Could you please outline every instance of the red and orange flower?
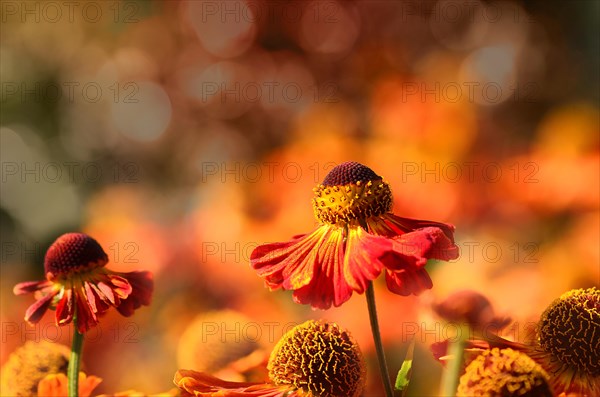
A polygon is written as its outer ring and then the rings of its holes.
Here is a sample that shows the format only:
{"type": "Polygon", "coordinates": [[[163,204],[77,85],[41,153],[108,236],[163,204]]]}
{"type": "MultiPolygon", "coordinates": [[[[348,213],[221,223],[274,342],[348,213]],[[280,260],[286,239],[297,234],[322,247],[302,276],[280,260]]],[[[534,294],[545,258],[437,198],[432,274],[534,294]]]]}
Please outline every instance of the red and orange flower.
{"type": "Polygon", "coordinates": [[[267,286],[273,290],[281,288],[294,291],[293,298],[297,303],[308,304],[315,308],[326,309],[332,306],[339,306],[349,299],[353,292],[363,293],[370,281],[376,279],[385,268],[388,290],[400,295],[417,294],[432,287],[432,282],[425,268],[428,259],[450,260],[458,258],[459,251],[454,242],[454,226],[447,224],[399,217],[391,213],[392,195],[389,184],[368,167],[355,162],[346,162],[335,167],[314,190],[313,204],[315,216],[321,224],[313,231],[304,235],[297,236],[286,242],[273,243],[259,246],[251,253],[251,265],[265,281],[267,286]]]}
{"type": "Polygon", "coordinates": [[[131,316],[138,307],[150,304],[153,287],[152,273],[145,271],[137,271],[126,273],[113,272],[105,268],[109,258],[98,242],[86,234],[78,233],[68,233],[61,236],[51,245],[46,254],[44,263],[46,280],[18,283],[13,290],[16,295],[34,292],[38,300],[26,310],[25,320],[31,323],[38,323],[48,308],[56,308],[56,325],[67,325],[75,318],[78,331],[82,333],[98,324],[98,317],[113,306],[124,316],[131,316]]]}

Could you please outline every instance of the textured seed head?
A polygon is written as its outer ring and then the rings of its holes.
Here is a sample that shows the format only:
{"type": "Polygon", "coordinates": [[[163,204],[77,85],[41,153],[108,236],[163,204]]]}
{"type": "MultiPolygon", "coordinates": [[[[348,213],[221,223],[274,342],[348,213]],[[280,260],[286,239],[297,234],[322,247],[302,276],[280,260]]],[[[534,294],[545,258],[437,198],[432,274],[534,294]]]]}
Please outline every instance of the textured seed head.
{"type": "Polygon", "coordinates": [[[372,216],[378,216],[390,211],[392,204],[392,195],[388,184],[370,168],[355,162],[347,162],[337,166],[329,172],[322,183],[314,189],[313,205],[315,216],[320,222],[332,224],[346,223],[356,220],[365,219],[372,216]]]}
{"type": "Polygon", "coordinates": [[[44,266],[46,274],[49,279],[62,278],[67,278],[73,274],[105,266],[108,261],[108,257],[98,242],[86,234],[78,233],[67,233],[59,237],[49,248],[46,253],[44,266]]]}
{"type": "Polygon", "coordinates": [[[495,348],[491,350],[485,350],[466,367],[465,372],[461,377],[457,393],[458,396],[514,397],[518,396],[527,397],[553,397],[549,383],[549,376],[540,365],[523,353],[510,349],[501,349],[495,348]]]}
{"type": "Polygon", "coordinates": [[[277,385],[292,385],[305,396],[316,397],[357,397],[361,394],[365,384],[365,364],[358,345],[353,341],[348,333],[342,330],[335,324],[321,322],[310,320],[294,328],[284,335],[272,352],[268,366],[270,379],[277,385]]]}
{"type": "Polygon", "coordinates": [[[572,290],[564,294],[550,305],[542,315],[539,327],[539,338],[542,349],[552,354],[564,365],[593,377],[600,376],[600,290],[594,288],[572,290]]]}

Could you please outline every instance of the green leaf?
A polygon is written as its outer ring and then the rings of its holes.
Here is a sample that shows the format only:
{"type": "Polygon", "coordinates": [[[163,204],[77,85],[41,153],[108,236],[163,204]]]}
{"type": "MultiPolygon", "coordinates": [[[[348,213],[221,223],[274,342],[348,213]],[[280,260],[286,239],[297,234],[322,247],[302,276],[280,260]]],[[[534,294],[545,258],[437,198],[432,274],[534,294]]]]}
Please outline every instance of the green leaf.
{"type": "Polygon", "coordinates": [[[407,353],[399,371],[396,378],[395,385],[395,390],[405,392],[409,384],[412,373],[412,366],[414,351],[414,347],[415,343],[413,338],[413,340],[409,346],[407,353]]]}

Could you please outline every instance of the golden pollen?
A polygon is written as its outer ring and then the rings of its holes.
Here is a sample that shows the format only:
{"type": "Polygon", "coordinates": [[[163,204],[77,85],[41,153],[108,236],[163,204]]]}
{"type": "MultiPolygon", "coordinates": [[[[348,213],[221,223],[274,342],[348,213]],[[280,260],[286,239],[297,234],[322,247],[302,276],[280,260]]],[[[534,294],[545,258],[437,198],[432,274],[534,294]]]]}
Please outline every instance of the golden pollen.
{"type": "Polygon", "coordinates": [[[530,397],[553,397],[549,383],[549,375],[533,360],[525,354],[511,349],[502,349],[494,348],[490,350],[486,350],[476,358],[466,367],[465,372],[461,377],[457,392],[457,396],[511,397],[515,396],[530,397]]]}
{"type": "Polygon", "coordinates": [[[309,320],[286,333],[278,343],[271,354],[268,365],[269,375],[272,381],[277,385],[291,385],[303,392],[302,396],[313,397],[357,397],[361,394],[365,384],[365,363],[359,348],[348,333],[342,330],[335,324],[309,320]]]}
{"type": "Polygon", "coordinates": [[[600,290],[593,288],[572,290],[564,294],[553,302],[542,314],[539,326],[539,340],[542,348],[556,357],[562,364],[576,369],[594,377],[600,376],[600,290]]]}
{"type": "Polygon", "coordinates": [[[1,370],[1,385],[2,395],[21,396],[37,396],[38,384],[46,375],[60,373],[66,374],[69,360],[70,349],[63,345],[49,342],[43,340],[38,343],[32,341],[28,341],[22,346],[17,349],[11,354],[1,370]]]}
{"type": "Polygon", "coordinates": [[[388,183],[384,182],[382,178],[369,168],[356,162],[346,162],[333,168],[325,178],[323,182],[314,189],[313,205],[315,217],[321,222],[331,224],[346,223],[359,219],[365,219],[372,216],[378,216],[390,211],[392,204],[392,194],[388,183]]]}

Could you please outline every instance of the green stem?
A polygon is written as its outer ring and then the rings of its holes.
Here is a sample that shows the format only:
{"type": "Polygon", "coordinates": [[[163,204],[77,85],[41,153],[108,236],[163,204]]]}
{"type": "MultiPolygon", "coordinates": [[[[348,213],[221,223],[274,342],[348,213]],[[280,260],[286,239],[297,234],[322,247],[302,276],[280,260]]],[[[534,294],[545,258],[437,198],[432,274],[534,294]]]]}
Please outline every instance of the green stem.
{"type": "Polygon", "coordinates": [[[449,344],[448,353],[450,359],[447,368],[443,375],[441,386],[442,386],[442,396],[455,396],[459,382],[460,374],[464,356],[464,349],[469,331],[468,326],[462,325],[459,329],[460,335],[457,335],[457,339],[449,344]]]}
{"type": "Polygon", "coordinates": [[[369,314],[371,329],[375,346],[381,375],[384,386],[386,397],[394,397],[394,394],[391,381],[387,367],[379,326],[375,301],[373,283],[369,282],[366,292],[367,302],[369,314]]]}
{"type": "Polygon", "coordinates": [[[78,386],[79,374],[80,360],[84,336],[84,335],[77,330],[77,317],[75,312],[73,319],[74,330],[73,335],[72,346],[68,368],[68,397],[78,397],[78,386]]]}

